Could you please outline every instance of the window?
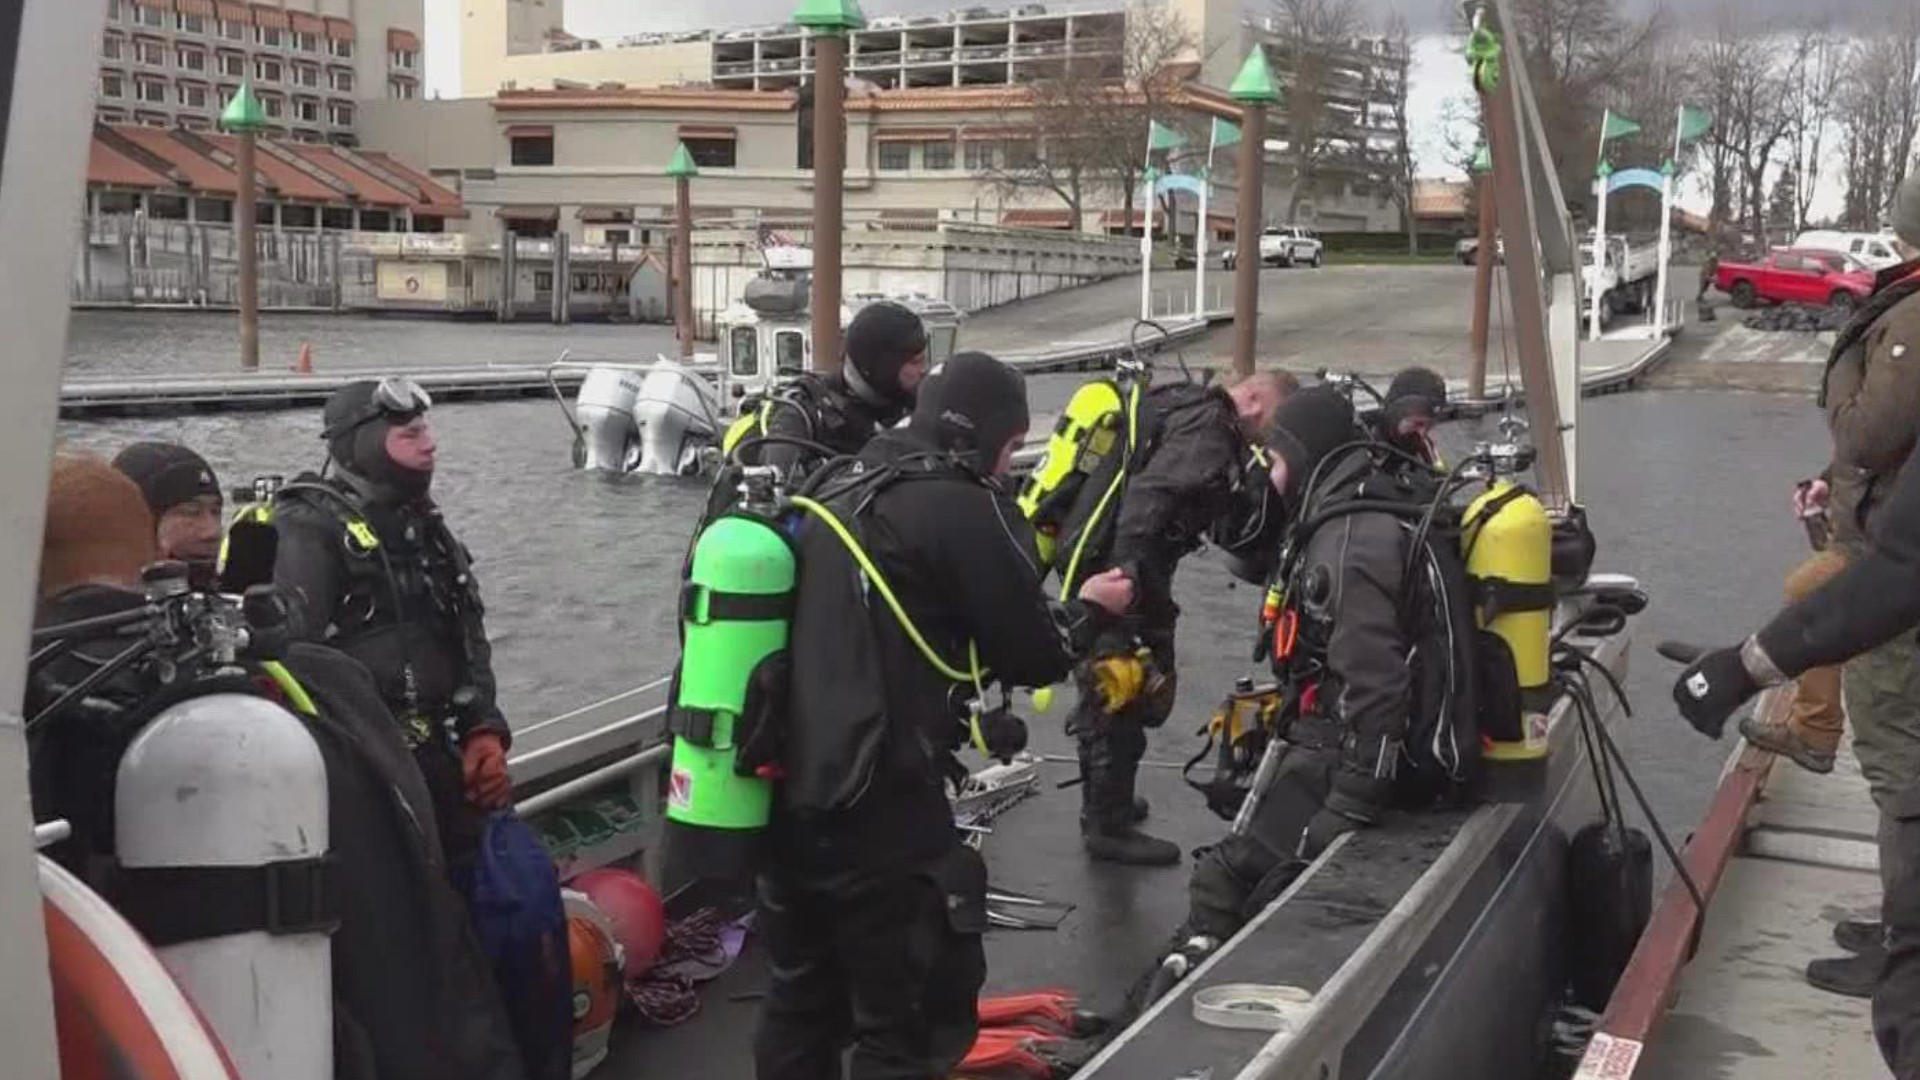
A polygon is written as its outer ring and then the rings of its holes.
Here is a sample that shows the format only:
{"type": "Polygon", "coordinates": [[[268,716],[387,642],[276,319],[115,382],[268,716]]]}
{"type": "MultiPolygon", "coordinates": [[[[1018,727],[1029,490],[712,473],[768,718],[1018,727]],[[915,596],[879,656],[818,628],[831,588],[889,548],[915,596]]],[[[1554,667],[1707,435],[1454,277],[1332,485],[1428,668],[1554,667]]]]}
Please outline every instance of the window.
{"type": "Polygon", "coordinates": [[[168,100],[167,83],[162,80],[150,80],[142,79],[135,82],[135,96],[138,101],[155,104],[166,104],[168,100]]]}
{"type": "Polygon", "coordinates": [[[319,53],[319,38],[312,33],[300,32],[292,33],[293,47],[298,51],[308,53],[319,53]]]}
{"type": "Polygon", "coordinates": [[[218,57],[218,70],[221,75],[238,79],[244,77],[246,73],[246,59],[244,54],[227,52],[221,52],[218,57]]]}
{"type": "Polygon", "coordinates": [[[282,81],[282,66],[279,61],[267,59],[255,59],[255,76],[259,81],[276,83],[282,81]]]}
{"type": "Polygon", "coordinates": [[[183,83],[177,87],[178,101],[181,106],[190,108],[203,109],[207,106],[208,99],[207,88],[203,85],[183,83]]]}
{"type": "Polygon", "coordinates": [[[166,67],[166,48],[158,41],[142,38],[135,38],[132,42],[134,60],[144,64],[161,67],[166,67]]]}
{"type": "Polygon", "coordinates": [[[126,115],[123,111],[115,109],[100,109],[96,115],[96,122],[104,124],[122,124],[126,122],[126,115]]]}
{"type": "Polygon", "coordinates": [[[294,117],[298,122],[315,124],[320,123],[321,107],[319,102],[311,99],[294,99],[294,117]]]}
{"type": "Polygon", "coordinates": [[[219,24],[219,34],[223,39],[240,42],[244,42],[248,39],[247,24],[238,21],[228,20],[221,20],[219,24]]]}
{"type": "Polygon", "coordinates": [[[392,79],[389,83],[389,96],[394,99],[405,100],[413,100],[417,95],[417,86],[412,81],[403,79],[392,79]]]}
{"type": "Polygon", "coordinates": [[[180,32],[195,34],[205,34],[207,27],[205,15],[182,13],[177,16],[177,25],[180,32]]]}
{"type": "Polygon", "coordinates": [[[923,168],[929,170],[949,170],[953,168],[954,162],[953,142],[948,140],[922,142],[922,158],[923,168]]]}
{"type": "Polygon", "coordinates": [[[550,166],[554,164],[554,138],[550,135],[536,135],[534,136],[517,136],[510,139],[510,164],[517,166],[550,166]]]}
{"type": "Polygon", "coordinates": [[[178,126],[185,130],[196,131],[209,131],[212,127],[211,121],[203,117],[183,116],[178,119],[178,126]]]}
{"type": "Polygon", "coordinates": [[[340,102],[334,102],[329,104],[329,118],[332,125],[342,127],[351,127],[354,122],[354,111],[352,105],[340,102]]]}
{"type": "Polygon", "coordinates": [[[395,50],[390,53],[390,66],[404,70],[412,70],[416,63],[416,53],[411,50],[395,50]]]}
{"type": "Polygon", "coordinates": [[[207,55],[205,51],[197,48],[182,47],[176,50],[176,63],[181,70],[203,73],[207,71],[207,55]]]}
{"type": "Polygon", "coordinates": [[[911,164],[910,155],[911,143],[891,141],[878,144],[878,168],[887,171],[901,171],[909,169],[911,164]]]}
{"type": "Polygon", "coordinates": [[[330,39],[329,44],[329,51],[331,56],[341,59],[351,59],[353,55],[353,44],[352,40],[330,39]]]}
{"type": "Polygon", "coordinates": [[[731,138],[687,138],[682,140],[697,166],[716,168],[733,168],[736,163],[736,141],[731,138]]]}
{"type": "Polygon", "coordinates": [[[122,99],[125,95],[124,79],[120,74],[102,73],[100,87],[100,96],[105,98],[122,99]]]}
{"type": "Polygon", "coordinates": [[[729,373],[735,377],[753,377],[758,375],[757,339],[755,328],[750,326],[740,326],[732,329],[729,340],[729,373]]]}
{"type": "Polygon", "coordinates": [[[1004,144],[1004,159],[1008,168],[1017,169],[1032,168],[1039,162],[1036,141],[1029,139],[1020,140],[1010,140],[1004,144]]]}
{"type": "Polygon", "coordinates": [[[119,60],[123,58],[125,51],[125,41],[119,34],[107,34],[103,36],[101,54],[104,59],[113,60],[119,60]]]}
{"type": "Polygon", "coordinates": [[[258,44],[269,47],[281,47],[283,43],[282,30],[276,27],[263,27],[257,27],[256,40],[258,44]]]}
{"type": "Polygon", "coordinates": [[[804,338],[798,330],[784,330],[775,333],[775,374],[782,377],[799,374],[804,371],[804,338]]]}
{"type": "Polygon", "coordinates": [[[279,96],[262,94],[259,98],[264,114],[269,118],[279,119],[285,115],[285,103],[279,96]]]}
{"type": "Polygon", "coordinates": [[[352,70],[340,69],[332,69],[330,73],[330,85],[333,90],[345,93],[351,93],[354,88],[354,78],[352,70]]]}
{"type": "Polygon", "coordinates": [[[971,140],[965,143],[963,155],[964,166],[967,170],[976,172],[991,170],[995,164],[995,144],[989,141],[971,140]]]}
{"type": "Polygon", "coordinates": [[[292,66],[293,82],[297,85],[316,89],[320,84],[318,67],[309,65],[296,64],[292,66]]]}
{"type": "Polygon", "coordinates": [[[133,8],[133,21],[138,25],[159,29],[166,28],[168,21],[165,14],[159,7],[135,4],[133,8]]]}
{"type": "Polygon", "coordinates": [[[631,231],[627,229],[605,229],[604,234],[604,243],[611,245],[626,245],[631,243],[631,231]]]}
{"type": "Polygon", "coordinates": [[[553,275],[551,271],[535,271],[534,276],[534,283],[536,292],[551,292],[553,287],[553,275]]]}
{"type": "Polygon", "coordinates": [[[107,7],[107,20],[110,22],[116,22],[120,20],[122,15],[122,9],[121,0],[108,0],[107,7]]]}

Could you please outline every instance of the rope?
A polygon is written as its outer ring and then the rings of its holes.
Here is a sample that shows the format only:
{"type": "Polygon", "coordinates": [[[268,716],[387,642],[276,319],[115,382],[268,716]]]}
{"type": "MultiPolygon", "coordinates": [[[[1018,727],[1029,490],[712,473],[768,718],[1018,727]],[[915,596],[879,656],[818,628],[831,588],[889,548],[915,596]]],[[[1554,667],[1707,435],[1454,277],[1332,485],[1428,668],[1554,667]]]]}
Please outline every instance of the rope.
{"type": "Polygon", "coordinates": [[[679,1025],[697,1014],[701,1003],[691,975],[668,970],[677,964],[691,960],[708,967],[719,967],[727,961],[722,932],[727,924],[715,909],[705,908],[668,925],[660,954],[653,967],[625,983],[626,995],[644,1020],[658,1028],[679,1025]]]}

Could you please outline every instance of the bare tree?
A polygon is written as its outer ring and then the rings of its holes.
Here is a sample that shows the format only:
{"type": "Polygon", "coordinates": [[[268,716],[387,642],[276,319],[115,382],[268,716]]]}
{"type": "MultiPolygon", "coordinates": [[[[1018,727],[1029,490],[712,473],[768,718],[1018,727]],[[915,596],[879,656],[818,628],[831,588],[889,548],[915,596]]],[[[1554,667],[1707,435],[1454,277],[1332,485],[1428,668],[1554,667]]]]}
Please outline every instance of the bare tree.
{"type": "Polygon", "coordinates": [[[1871,229],[1881,221],[1912,163],[1920,120],[1920,12],[1909,12],[1903,21],[1879,36],[1856,42],[1847,59],[1848,72],[1841,85],[1839,99],[1840,124],[1844,132],[1843,153],[1847,184],[1844,216],[1849,225],[1871,229]]]}
{"type": "Polygon", "coordinates": [[[1385,183],[1401,215],[1407,238],[1409,255],[1418,255],[1418,222],[1415,211],[1417,165],[1409,120],[1409,106],[1411,55],[1411,37],[1406,20],[1396,12],[1389,19],[1384,40],[1393,52],[1390,118],[1393,131],[1392,145],[1385,150],[1385,183]]]}
{"type": "Polygon", "coordinates": [[[1846,50],[1822,28],[1804,31],[1796,41],[1787,104],[1790,126],[1787,168],[1795,180],[1791,227],[1795,234],[1805,229],[1818,188],[1828,133],[1843,78],[1846,50]]]}
{"type": "Polygon", "coordinates": [[[1083,227],[1086,202],[1110,183],[1105,171],[1108,153],[1081,118],[1102,108],[1119,95],[1118,65],[1103,58],[1070,58],[1020,90],[1009,93],[1000,112],[1002,132],[1012,135],[987,153],[985,176],[1003,199],[1016,200],[1030,196],[1058,198],[1066,207],[1069,230],[1078,231],[1083,227]]]}
{"type": "Polygon", "coordinates": [[[1364,105],[1360,117],[1351,117],[1336,99],[1342,83],[1353,81],[1354,71],[1342,61],[1362,28],[1355,6],[1347,0],[1274,0],[1273,13],[1280,40],[1267,47],[1285,91],[1282,113],[1293,180],[1287,214],[1289,220],[1297,218],[1301,202],[1314,196],[1317,183],[1331,158],[1342,155],[1364,156],[1365,145],[1354,146],[1349,120],[1365,126],[1364,105]]]}
{"type": "Polygon", "coordinates": [[[1796,115],[1790,97],[1798,77],[1785,39],[1767,27],[1749,28],[1735,7],[1721,10],[1714,33],[1695,49],[1696,92],[1715,119],[1709,154],[1713,200],[1712,219],[1716,224],[1738,218],[1758,243],[1766,237],[1768,202],[1765,182],[1778,154],[1795,130],[1796,115]]]}

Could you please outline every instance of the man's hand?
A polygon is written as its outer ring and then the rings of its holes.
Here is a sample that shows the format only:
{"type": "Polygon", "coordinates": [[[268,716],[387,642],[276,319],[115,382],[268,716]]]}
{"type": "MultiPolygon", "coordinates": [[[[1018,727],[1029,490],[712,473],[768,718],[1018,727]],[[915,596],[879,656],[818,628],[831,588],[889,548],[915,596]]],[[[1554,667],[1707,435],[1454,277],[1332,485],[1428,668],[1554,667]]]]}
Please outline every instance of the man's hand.
{"type": "Polygon", "coordinates": [[[1831,489],[1828,481],[1823,478],[1816,478],[1797,484],[1793,498],[1793,507],[1796,517],[1802,519],[1815,516],[1827,509],[1830,503],[1831,489]]]}
{"type": "Polygon", "coordinates": [[[1712,739],[1720,738],[1728,717],[1760,689],[1743,662],[1739,646],[1711,651],[1698,657],[1683,670],[1672,689],[1672,696],[1681,713],[1695,729],[1712,739]]]}
{"type": "Polygon", "coordinates": [[[1124,571],[1118,568],[1112,568],[1090,578],[1083,583],[1078,592],[1079,599],[1104,610],[1116,617],[1123,615],[1132,605],[1135,593],[1134,583],[1124,571]]]}
{"type": "Polygon", "coordinates": [[[484,809],[493,810],[506,808],[511,802],[512,789],[502,739],[493,731],[477,730],[462,737],[463,778],[468,801],[484,809]]]}

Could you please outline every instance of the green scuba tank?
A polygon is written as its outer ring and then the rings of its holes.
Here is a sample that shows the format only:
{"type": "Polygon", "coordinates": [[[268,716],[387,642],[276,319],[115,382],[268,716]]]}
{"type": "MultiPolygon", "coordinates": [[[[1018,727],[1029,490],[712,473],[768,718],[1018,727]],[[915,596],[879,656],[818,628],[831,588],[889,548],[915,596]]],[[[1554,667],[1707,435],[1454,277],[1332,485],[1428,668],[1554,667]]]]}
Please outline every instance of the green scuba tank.
{"type": "MultiPolygon", "coordinates": [[[[771,802],[772,728],[784,706],[787,648],[795,595],[796,561],[792,545],[776,519],[747,511],[733,511],[715,519],[696,542],[682,601],[683,650],[668,721],[673,740],[667,812],[669,826],[745,838],[767,825],[771,802]]],[[[726,847],[724,836],[705,836],[695,845],[712,853],[726,847]]],[[[713,858],[696,858],[707,867],[702,876],[714,874],[713,858]]]]}

